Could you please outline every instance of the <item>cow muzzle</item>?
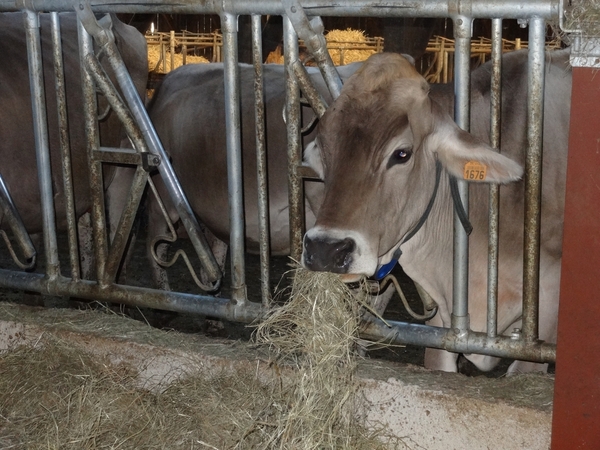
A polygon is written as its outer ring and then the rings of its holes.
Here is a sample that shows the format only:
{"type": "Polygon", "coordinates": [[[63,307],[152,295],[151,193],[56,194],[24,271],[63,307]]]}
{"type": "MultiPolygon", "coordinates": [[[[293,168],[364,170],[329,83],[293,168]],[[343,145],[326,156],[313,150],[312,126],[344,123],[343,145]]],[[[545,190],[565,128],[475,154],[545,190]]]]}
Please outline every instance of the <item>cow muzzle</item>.
{"type": "Polygon", "coordinates": [[[329,272],[342,274],[346,274],[351,266],[356,246],[354,239],[350,238],[336,239],[316,236],[312,237],[307,234],[304,238],[302,261],[304,267],[313,271],[329,272]]]}

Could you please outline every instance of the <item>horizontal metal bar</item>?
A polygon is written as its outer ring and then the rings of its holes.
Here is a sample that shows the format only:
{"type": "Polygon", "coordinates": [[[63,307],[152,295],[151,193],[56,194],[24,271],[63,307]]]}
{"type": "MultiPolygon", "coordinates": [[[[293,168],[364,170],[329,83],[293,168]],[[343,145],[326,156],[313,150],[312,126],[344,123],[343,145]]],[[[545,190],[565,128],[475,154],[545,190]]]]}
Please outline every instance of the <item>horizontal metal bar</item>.
{"type": "MultiPolygon", "coordinates": [[[[50,280],[42,274],[21,272],[0,269],[0,285],[7,288],[37,292],[42,294],[55,296],[66,295],[90,300],[109,301],[135,306],[146,307],[183,313],[198,314],[234,321],[249,323],[259,318],[263,312],[262,306],[255,302],[245,302],[243,307],[228,299],[209,296],[181,293],[114,284],[100,286],[96,282],[84,280],[74,281],[63,276],[50,280]]],[[[556,361],[556,345],[538,342],[530,343],[504,336],[490,338],[484,333],[469,332],[456,334],[450,329],[387,320],[389,326],[376,318],[361,326],[361,337],[393,344],[407,344],[424,346],[462,353],[484,353],[491,356],[515,358],[545,363],[556,361]]]]}
{"type": "MultiPolygon", "coordinates": [[[[396,1],[345,0],[333,2],[321,0],[303,0],[302,5],[307,14],[312,16],[393,17],[455,17],[468,11],[468,15],[473,18],[499,18],[508,19],[538,17],[548,20],[559,20],[559,0],[530,0],[526,2],[519,0],[501,1],[479,1],[475,2],[456,0],[396,1]]],[[[242,14],[285,15],[284,8],[280,0],[237,0],[233,1],[211,0],[152,0],[142,3],[137,0],[122,0],[117,3],[111,0],[92,0],[90,4],[95,12],[134,13],[208,14],[242,14]]],[[[34,11],[73,11],[73,2],[69,0],[30,0],[25,3],[34,11]]],[[[0,12],[17,11],[23,9],[23,0],[9,0],[0,2],[0,12]]]]}
{"type": "Polygon", "coordinates": [[[100,285],[94,281],[80,280],[76,282],[69,278],[60,277],[50,280],[42,274],[12,271],[0,269],[0,285],[7,288],[29,291],[38,292],[44,295],[59,296],[66,295],[91,300],[116,302],[131,306],[138,306],[184,313],[205,315],[237,322],[250,323],[261,315],[262,309],[260,303],[246,302],[244,307],[240,307],[230,300],[211,296],[181,293],[114,284],[100,285]]]}
{"type": "Polygon", "coordinates": [[[378,319],[374,319],[361,327],[361,337],[392,344],[407,344],[442,349],[453,352],[469,354],[475,353],[504,358],[519,359],[543,363],[548,363],[556,361],[556,345],[539,341],[535,342],[527,342],[523,340],[516,340],[506,336],[489,337],[484,333],[469,331],[456,333],[451,329],[386,320],[390,327],[378,319]]]}
{"type": "Polygon", "coordinates": [[[118,164],[137,165],[141,165],[142,161],[142,155],[135,150],[118,148],[101,147],[99,151],[93,151],[93,160],[100,162],[118,164]]]}
{"type": "Polygon", "coordinates": [[[309,179],[320,180],[321,178],[313,168],[307,165],[301,164],[297,166],[297,175],[305,179],[309,179]]]}

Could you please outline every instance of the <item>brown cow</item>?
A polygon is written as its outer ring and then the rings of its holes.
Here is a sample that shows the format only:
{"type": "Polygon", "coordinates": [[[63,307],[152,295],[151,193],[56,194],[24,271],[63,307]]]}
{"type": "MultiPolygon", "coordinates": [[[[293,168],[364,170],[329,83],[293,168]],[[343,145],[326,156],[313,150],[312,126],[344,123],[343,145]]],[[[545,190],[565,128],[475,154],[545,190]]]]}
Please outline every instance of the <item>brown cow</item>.
{"type": "MultiPolygon", "coordinates": [[[[440,308],[430,325],[450,327],[452,302],[453,209],[448,176],[471,178],[470,166],[479,171],[471,187],[469,208],[473,231],[470,237],[469,309],[473,331],[484,331],[486,326],[486,304],[488,233],[488,183],[512,183],[501,188],[498,332],[504,334],[520,326],[522,290],[523,244],[523,184],[521,180],[526,147],[527,52],[516,52],[504,57],[502,132],[501,155],[486,144],[489,133],[490,64],[483,66],[472,74],[471,134],[459,129],[448,113],[453,107],[452,86],[430,87],[406,59],[396,54],[375,54],[345,84],[340,96],[330,107],[319,124],[315,144],[307,149],[305,159],[324,179],[324,195],[315,226],[305,234],[302,264],[311,270],[344,273],[347,280],[373,275],[378,268],[389,262],[399,247],[402,252],[399,261],[405,272],[431,295],[440,308]],[[404,241],[418,223],[434,194],[437,164],[442,166],[441,180],[428,218],[412,238],[404,241]]],[[[542,228],[540,292],[540,339],[555,342],[560,272],[562,227],[571,77],[568,68],[568,51],[547,54],[542,210],[542,228]]],[[[428,349],[425,361],[426,367],[455,371],[457,354],[428,349]]],[[[470,355],[470,359],[482,370],[489,370],[498,362],[498,358],[470,355]]],[[[539,365],[516,360],[508,372],[540,369],[539,365]]]]}

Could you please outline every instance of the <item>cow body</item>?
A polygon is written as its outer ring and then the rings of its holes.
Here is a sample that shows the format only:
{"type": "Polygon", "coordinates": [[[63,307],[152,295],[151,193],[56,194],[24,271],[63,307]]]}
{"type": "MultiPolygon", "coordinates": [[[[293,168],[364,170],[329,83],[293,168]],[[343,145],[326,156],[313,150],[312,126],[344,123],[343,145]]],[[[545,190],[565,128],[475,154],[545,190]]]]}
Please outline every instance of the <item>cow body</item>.
{"type": "MultiPolygon", "coordinates": [[[[521,179],[527,145],[526,127],[527,69],[527,52],[515,52],[504,57],[501,156],[488,146],[490,106],[490,64],[480,67],[472,75],[471,134],[461,131],[448,116],[454,107],[452,86],[428,86],[409,63],[398,55],[385,54],[373,56],[345,85],[339,98],[330,107],[319,125],[315,145],[307,149],[306,159],[324,180],[324,197],[315,225],[304,237],[303,263],[308,269],[339,272],[348,280],[364,275],[373,275],[377,268],[389,261],[399,247],[402,252],[399,262],[406,273],[426,290],[439,306],[439,314],[429,323],[450,328],[452,307],[453,209],[449,185],[449,173],[462,179],[465,164],[472,160],[486,166],[485,182],[509,183],[500,190],[498,333],[505,334],[520,326],[522,293],[523,241],[523,183],[521,179]],[[426,209],[434,191],[437,159],[444,169],[429,217],[412,238],[404,242],[405,237],[413,230],[426,209]]],[[[566,50],[547,54],[546,84],[544,111],[544,138],[540,286],[540,339],[555,342],[558,300],[571,80],[566,50]]],[[[473,230],[469,242],[469,306],[471,329],[485,332],[488,240],[488,186],[484,183],[471,183],[469,209],[473,230]]],[[[427,367],[456,371],[456,354],[427,349],[425,363],[427,367]]],[[[489,370],[498,362],[497,358],[470,355],[470,359],[482,370],[489,370]]],[[[530,363],[514,362],[509,371],[526,371],[540,368],[530,363]]]]}
{"type": "MultiPolygon", "coordinates": [[[[211,242],[228,243],[230,227],[228,203],[223,64],[195,64],[180,67],[165,78],[148,107],[149,113],[162,143],[170,157],[173,167],[194,211],[213,237],[211,242]]],[[[289,219],[287,137],[283,114],[285,99],[285,78],[283,65],[264,65],[264,78],[266,140],[268,163],[268,181],[271,252],[276,255],[289,255],[289,219]]],[[[243,158],[243,174],[246,247],[249,252],[258,252],[259,244],[255,129],[254,114],[254,68],[249,65],[240,63],[241,106],[241,134],[243,158]]],[[[154,238],[167,233],[166,224],[156,202],[151,198],[149,208],[148,246],[154,238]]],[[[319,72],[314,68],[307,68],[317,88],[326,99],[330,98],[319,72]]],[[[178,216],[158,178],[157,185],[172,221],[178,221],[178,216]]],[[[155,276],[158,287],[167,288],[165,275],[155,266],[155,276]]],[[[354,72],[359,65],[348,65],[340,69],[343,78],[354,72]]],[[[311,108],[303,108],[304,122],[308,124],[313,114],[311,108]]],[[[218,253],[217,258],[224,257],[224,247],[218,244],[212,246],[218,253]]],[[[308,206],[306,219],[308,224],[314,223],[314,215],[308,206]]],[[[304,138],[311,141],[312,134],[304,138]]],[[[308,190],[312,191],[316,187],[310,186],[308,190]]]]}
{"type": "MultiPolygon", "coordinates": [[[[23,13],[2,13],[0,17],[0,49],[4,62],[0,67],[0,109],[4,117],[0,121],[0,171],[8,187],[17,209],[28,232],[39,233],[42,229],[42,219],[33,129],[23,13]]],[[[76,210],[78,218],[90,208],[89,174],[83,116],[82,111],[83,102],[81,86],[76,14],[60,14],[65,81],[76,210]]],[[[58,229],[66,229],[65,197],[60,154],[56,93],[53,65],[49,14],[40,14],[43,64],[53,190],[58,229]]],[[[147,77],[147,56],[145,39],[135,28],[125,25],[113,15],[112,20],[116,43],[140,94],[144,96],[147,77]]],[[[115,113],[111,111],[100,123],[100,137],[102,146],[118,147],[125,135],[115,113]]],[[[101,96],[99,102],[99,113],[105,112],[107,103],[101,96]]],[[[113,71],[106,70],[112,76],[113,71]]]]}

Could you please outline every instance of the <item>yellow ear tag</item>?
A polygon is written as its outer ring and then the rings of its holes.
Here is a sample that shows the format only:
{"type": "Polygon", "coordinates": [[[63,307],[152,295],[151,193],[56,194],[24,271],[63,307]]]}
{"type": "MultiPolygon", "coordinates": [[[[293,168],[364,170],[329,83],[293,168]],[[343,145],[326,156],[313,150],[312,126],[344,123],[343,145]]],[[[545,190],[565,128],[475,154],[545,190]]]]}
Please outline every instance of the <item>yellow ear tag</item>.
{"type": "Polygon", "coordinates": [[[464,166],[464,171],[463,176],[465,180],[470,181],[484,181],[486,178],[487,170],[487,166],[477,161],[468,161],[464,166]]]}

